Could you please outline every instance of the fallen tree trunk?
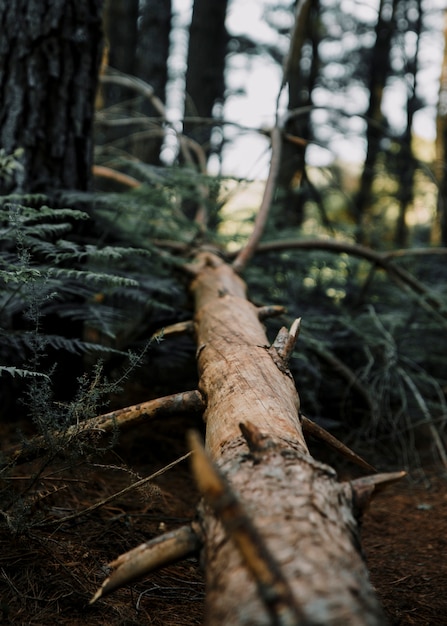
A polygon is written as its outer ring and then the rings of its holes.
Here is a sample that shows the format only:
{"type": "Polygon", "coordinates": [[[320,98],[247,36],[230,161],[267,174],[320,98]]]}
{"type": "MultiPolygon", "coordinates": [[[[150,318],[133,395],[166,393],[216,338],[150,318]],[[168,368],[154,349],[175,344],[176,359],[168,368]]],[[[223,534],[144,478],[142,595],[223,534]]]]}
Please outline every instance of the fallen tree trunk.
{"type": "Polygon", "coordinates": [[[212,254],[199,255],[191,288],[195,300],[198,367],[200,376],[199,388],[206,401],[206,451],[238,496],[236,500],[206,481],[207,470],[196,465],[197,479],[210,506],[204,507],[202,518],[206,549],[206,570],[207,590],[206,623],[210,625],[241,624],[383,625],[386,621],[371,585],[361,551],[356,520],[354,516],[355,494],[350,483],[340,483],[333,469],[312,459],[304,439],[299,417],[299,398],[286,363],[292,350],[298,325],[289,334],[284,328],[270,347],[254,305],[247,300],[244,283],[229,266],[212,254]],[[261,563],[261,571],[273,572],[266,580],[256,574],[261,563]],[[248,521],[246,535],[238,533],[248,521]],[[246,545],[244,536],[251,537],[246,545]]]}
{"type": "MultiPolygon", "coordinates": [[[[266,307],[257,308],[246,299],[245,284],[232,269],[212,253],[202,253],[189,269],[194,275],[191,289],[195,299],[195,323],[200,390],[179,395],[193,408],[203,410],[206,423],[206,452],[195,432],[190,433],[193,472],[205,500],[199,511],[199,521],[140,546],[112,562],[113,571],[91,599],[93,603],[119,587],[204,547],[206,555],[207,598],[205,623],[209,625],[289,625],[293,626],[384,625],[385,619],[369,580],[367,568],[362,558],[357,518],[374,493],[389,482],[402,478],[406,473],[377,474],[375,469],[322,429],[300,414],[298,396],[287,362],[294,348],[300,324],[297,319],[289,330],[282,328],[273,343],[269,344],[260,320],[265,319],[266,307]],[[302,430],[317,436],[351,460],[374,474],[340,484],[334,469],[311,458],[302,430]]],[[[150,408],[143,404],[123,410],[123,427],[140,421],[150,408]]],[[[154,407],[156,413],[177,406],[176,396],[169,396],[154,407]]],[[[94,419],[103,423],[107,415],[94,419]]]]}

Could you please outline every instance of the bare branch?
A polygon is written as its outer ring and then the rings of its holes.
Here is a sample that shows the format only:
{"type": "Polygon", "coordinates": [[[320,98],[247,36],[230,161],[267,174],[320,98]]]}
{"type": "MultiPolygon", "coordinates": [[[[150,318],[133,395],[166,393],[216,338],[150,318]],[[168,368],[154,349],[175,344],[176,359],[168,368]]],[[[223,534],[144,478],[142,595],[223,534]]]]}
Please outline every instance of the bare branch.
{"type": "Polygon", "coordinates": [[[302,414],[300,415],[303,431],[323,441],[330,447],[340,453],[352,462],[370,472],[377,473],[376,469],[330,433],[319,425],[302,414]]]}
{"type": "Polygon", "coordinates": [[[69,442],[77,438],[88,436],[93,433],[105,434],[116,429],[123,430],[163,415],[165,416],[180,413],[199,411],[203,411],[205,406],[202,396],[198,390],[174,394],[120,409],[86,420],[78,425],[74,425],[63,431],[56,431],[49,437],[36,436],[30,439],[26,444],[4,452],[1,467],[27,462],[37,458],[47,451],[51,444],[56,444],[63,441],[69,442]]]}
{"type": "Polygon", "coordinates": [[[191,456],[191,452],[188,453],[177,459],[149,476],[142,479],[94,504],[80,511],[74,513],[63,518],[44,522],[37,524],[38,527],[58,526],[69,521],[72,521],[92,512],[112,501],[124,495],[133,490],[141,487],[150,482],[155,478],[163,474],[191,456]]]}
{"type": "Polygon", "coordinates": [[[246,245],[238,254],[233,263],[233,269],[239,273],[243,271],[248,262],[254,254],[264,232],[273,198],[279,171],[280,164],[281,146],[282,141],[280,128],[276,125],[271,132],[272,153],[269,171],[260,208],[257,214],[252,232],[246,245]]]}
{"type": "Polygon", "coordinates": [[[176,323],[162,328],[162,330],[152,335],[152,339],[161,339],[167,337],[183,335],[190,335],[194,333],[194,322],[191,320],[187,320],[185,321],[176,323]]]}
{"type": "Polygon", "coordinates": [[[136,188],[141,187],[142,183],[133,177],[118,171],[106,166],[94,165],[92,169],[94,176],[108,179],[113,180],[126,186],[132,188],[136,188]]]}
{"type": "Polygon", "coordinates": [[[405,471],[400,471],[396,472],[382,473],[355,479],[344,484],[351,490],[351,495],[353,503],[357,510],[357,514],[360,514],[364,512],[368,506],[373,496],[381,491],[389,485],[401,479],[407,475],[405,471]]]}
{"type": "Polygon", "coordinates": [[[99,599],[109,594],[119,588],[135,581],[155,570],[185,558],[199,551],[202,545],[201,537],[191,524],[165,534],[141,545],[121,555],[108,565],[115,569],[104,581],[88,604],[93,604],[99,599]]]}
{"type": "Polygon", "coordinates": [[[286,312],[286,308],[281,305],[267,305],[258,308],[258,316],[259,320],[263,320],[271,317],[275,317],[281,315],[286,312]]]}

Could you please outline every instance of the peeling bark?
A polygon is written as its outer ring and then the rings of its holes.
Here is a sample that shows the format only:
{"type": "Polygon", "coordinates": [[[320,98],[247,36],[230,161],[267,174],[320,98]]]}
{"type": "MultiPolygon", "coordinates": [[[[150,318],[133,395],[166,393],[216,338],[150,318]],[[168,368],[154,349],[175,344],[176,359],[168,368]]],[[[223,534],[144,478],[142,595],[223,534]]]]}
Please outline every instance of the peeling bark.
{"type": "Polygon", "coordinates": [[[333,469],[316,461],[311,457],[304,439],[299,418],[299,398],[285,360],[274,346],[270,347],[255,306],[246,299],[245,284],[230,267],[212,254],[198,256],[196,275],[191,287],[196,307],[197,357],[200,377],[199,388],[206,401],[206,450],[242,503],[244,510],[259,534],[271,560],[282,574],[291,590],[300,617],[280,612],[273,617],[267,601],[259,592],[246,558],[235,540],[234,529],[239,528],[237,518],[228,522],[223,504],[212,509],[206,505],[202,512],[206,552],[207,602],[206,621],[208,625],[236,624],[240,625],[287,624],[326,625],[384,625],[386,620],[369,581],[367,569],[362,557],[357,523],[353,513],[353,488],[339,482],[333,469]],[[249,430],[259,432],[257,451],[250,451],[247,442],[249,430]],[[241,434],[240,423],[245,425],[245,439],[241,434]]]}

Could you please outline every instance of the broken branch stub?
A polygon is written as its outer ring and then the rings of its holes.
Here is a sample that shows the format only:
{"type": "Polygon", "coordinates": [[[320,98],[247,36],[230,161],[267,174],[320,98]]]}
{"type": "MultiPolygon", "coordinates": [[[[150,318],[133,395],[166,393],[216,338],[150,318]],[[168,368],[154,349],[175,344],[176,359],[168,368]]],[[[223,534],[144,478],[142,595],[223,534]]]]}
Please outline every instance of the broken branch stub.
{"type": "MultiPolygon", "coordinates": [[[[286,363],[294,344],[285,334],[284,350],[270,347],[256,309],[246,298],[245,282],[218,257],[206,253],[199,255],[191,288],[195,301],[195,320],[198,350],[199,388],[205,400],[206,448],[209,458],[220,470],[243,505],[245,514],[290,592],[298,614],[295,623],[301,625],[383,626],[385,619],[369,580],[367,569],[361,555],[357,524],[353,512],[352,492],[338,481],[333,469],[314,460],[308,451],[299,420],[299,397],[286,363]]],[[[263,599],[243,552],[221,512],[206,505],[201,512],[205,539],[207,592],[206,625],[262,625],[282,623],[280,618],[272,620],[272,613],[263,599]]],[[[288,334],[296,338],[299,324],[297,322],[288,334]]]]}
{"type": "Polygon", "coordinates": [[[148,574],[154,570],[177,561],[197,552],[201,545],[201,539],[195,530],[194,525],[188,525],[175,530],[153,540],[140,545],[133,549],[121,555],[108,565],[114,569],[105,580],[90,601],[90,605],[115,590],[123,586],[133,582],[148,574]]]}

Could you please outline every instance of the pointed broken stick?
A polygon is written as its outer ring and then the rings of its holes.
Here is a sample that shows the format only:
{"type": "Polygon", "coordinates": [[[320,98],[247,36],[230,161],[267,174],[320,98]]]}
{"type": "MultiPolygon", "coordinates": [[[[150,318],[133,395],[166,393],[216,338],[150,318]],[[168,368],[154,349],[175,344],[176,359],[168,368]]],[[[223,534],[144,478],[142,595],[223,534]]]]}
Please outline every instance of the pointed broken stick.
{"type": "Polygon", "coordinates": [[[366,470],[373,473],[377,473],[377,470],[360,456],[353,451],[325,429],[300,413],[300,417],[303,429],[307,433],[325,442],[328,446],[337,451],[354,463],[366,470]]]}
{"type": "Polygon", "coordinates": [[[301,326],[301,318],[296,318],[289,331],[285,326],[281,328],[271,347],[270,352],[273,348],[284,363],[284,365],[287,365],[293,352],[296,342],[298,338],[301,326]]]}
{"type": "MultiPolygon", "coordinates": [[[[274,341],[268,351],[276,364],[281,371],[291,376],[287,366],[295,347],[296,342],[298,338],[301,326],[301,318],[296,318],[289,331],[285,326],[280,329],[274,341]]],[[[304,431],[323,441],[333,449],[339,452],[351,461],[368,471],[375,473],[377,470],[335,437],[323,428],[300,413],[301,424],[304,431]]]]}
{"type": "Polygon", "coordinates": [[[158,340],[163,339],[169,336],[190,335],[194,333],[194,322],[191,320],[184,321],[169,325],[164,327],[152,335],[152,339],[158,340]]]}
{"type": "Polygon", "coordinates": [[[375,495],[391,484],[403,478],[408,474],[404,471],[399,471],[376,474],[371,476],[361,477],[345,483],[351,491],[352,495],[352,499],[356,515],[360,516],[367,508],[374,495],[375,495]]]}
{"type": "Polygon", "coordinates": [[[282,314],[286,311],[285,307],[278,305],[268,305],[266,306],[262,306],[257,309],[258,316],[259,320],[263,320],[267,318],[272,317],[278,316],[282,314]]]}
{"type": "MultiPolygon", "coordinates": [[[[152,335],[152,339],[158,340],[173,336],[182,335],[192,335],[195,329],[193,320],[187,320],[166,326],[152,335]]],[[[270,317],[278,316],[285,313],[285,307],[278,305],[268,305],[264,306],[260,306],[257,310],[259,319],[263,320],[270,317]]]]}
{"type": "Polygon", "coordinates": [[[84,421],[80,423],[69,427],[64,431],[55,431],[46,437],[36,436],[30,439],[27,443],[3,453],[3,458],[0,464],[1,468],[34,460],[56,445],[81,437],[87,437],[93,433],[107,433],[132,427],[157,417],[189,412],[203,412],[205,405],[201,393],[197,390],[174,394],[113,411],[84,421]]]}
{"type": "Polygon", "coordinates": [[[187,557],[199,551],[202,546],[202,540],[197,525],[191,524],[165,534],[141,545],[121,555],[108,565],[114,570],[105,580],[89,602],[91,604],[121,587],[136,581],[153,571],[187,557]]]}

